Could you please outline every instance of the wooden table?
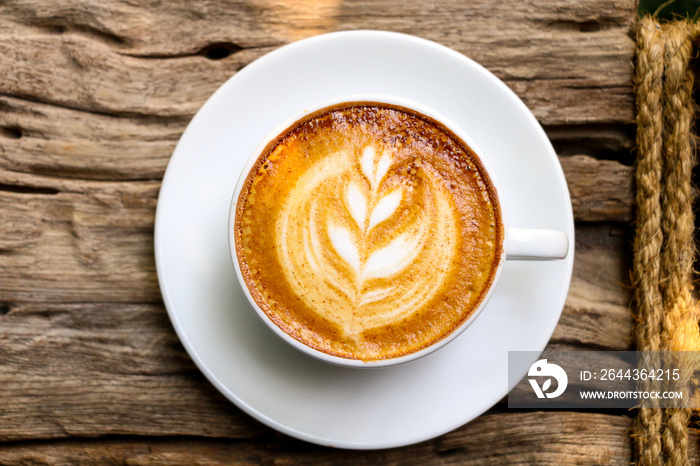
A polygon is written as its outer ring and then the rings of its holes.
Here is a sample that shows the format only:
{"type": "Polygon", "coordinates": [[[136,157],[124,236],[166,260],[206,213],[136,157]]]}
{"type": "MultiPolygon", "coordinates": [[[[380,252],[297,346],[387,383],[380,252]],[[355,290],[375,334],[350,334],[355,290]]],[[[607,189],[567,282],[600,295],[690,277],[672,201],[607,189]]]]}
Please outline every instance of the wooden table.
{"type": "MultiPolygon", "coordinates": [[[[630,350],[629,271],[633,213],[634,109],[631,82],[634,45],[630,33],[636,13],[634,0],[526,1],[319,0],[148,1],[110,0],[3,0],[0,11],[0,463],[228,464],[232,463],[313,464],[502,464],[538,461],[561,464],[627,464],[631,459],[630,412],[509,410],[503,402],[469,424],[439,438],[406,448],[369,452],[350,452],[315,446],[280,435],[239,411],[208,383],[184,351],[168,320],[157,284],[153,252],[154,213],[161,179],[175,144],[194,113],[221,83],[253,60],[286,43],[323,32],[352,29],[379,29],[409,33],[445,44],[477,60],[506,82],[534,112],[554,144],[568,179],[577,226],[575,269],[567,304],[548,348],[630,350]]],[[[697,428],[691,432],[691,457],[700,459],[697,428]]]]}

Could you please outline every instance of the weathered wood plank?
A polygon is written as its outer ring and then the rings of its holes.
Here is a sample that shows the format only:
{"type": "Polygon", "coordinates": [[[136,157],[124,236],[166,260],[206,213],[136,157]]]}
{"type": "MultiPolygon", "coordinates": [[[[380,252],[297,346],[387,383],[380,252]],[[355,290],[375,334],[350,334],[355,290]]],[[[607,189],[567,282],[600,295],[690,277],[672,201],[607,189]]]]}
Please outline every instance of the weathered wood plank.
{"type": "Polygon", "coordinates": [[[95,190],[95,183],[72,183],[83,192],[59,192],[55,194],[42,194],[0,191],[0,295],[4,301],[133,302],[156,302],[160,300],[153,256],[153,228],[158,182],[127,183],[107,183],[95,190]]]}
{"type": "Polygon", "coordinates": [[[14,98],[0,96],[0,126],[5,132],[0,132],[0,170],[49,176],[55,178],[127,181],[161,179],[177,142],[186,126],[188,119],[182,121],[151,117],[120,117],[82,112],[71,109],[14,98]]]}
{"type": "Polygon", "coordinates": [[[241,50],[229,59],[212,61],[198,56],[188,56],[170,60],[150,60],[121,54],[105,44],[80,35],[57,38],[53,36],[39,37],[33,35],[28,38],[0,36],[0,54],[9,58],[0,62],[0,72],[5,77],[0,84],[0,95],[23,98],[30,101],[42,102],[92,113],[129,117],[157,116],[161,118],[178,120],[191,117],[218,86],[244,66],[273,48],[260,48],[241,50]],[[62,44],[56,48],[57,39],[62,44]]]}
{"type": "MultiPolygon", "coordinates": [[[[197,370],[179,343],[161,304],[120,304],[116,303],[84,304],[7,302],[0,313],[0,404],[0,441],[114,434],[143,435],[199,435],[211,437],[243,437],[260,433],[259,425],[241,413],[213,388],[197,370]]],[[[629,349],[629,337],[632,321],[628,311],[623,254],[611,254],[628,240],[627,231],[604,225],[580,225],[577,234],[577,254],[571,290],[560,322],[549,348],[578,349],[583,345],[614,350],[629,349]]]]}
{"type": "Polygon", "coordinates": [[[636,158],[633,152],[635,145],[635,127],[632,123],[627,125],[619,124],[593,124],[591,125],[579,125],[545,126],[544,128],[556,151],[561,156],[569,156],[583,154],[603,159],[617,160],[631,166],[636,158]]]}
{"type": "MultiPolygon", "coordinates": [[[[475,455],[458,454],[439,455],[432,444],[380,452],[335,451],[321,448],[314,449],[264,450],[265,446],[254,444],[186,441],[181,442],[151,441],[139,441],[124,442],[114,441],[85,443],[73,442],[66,444],[27,446],[12,446],[0,455],[0,459],[5,465],[36,464],[81,464],[89,462],[104,464],[157,465],[170,464],[244,465],[258,464],[291,465],[307,464],[324,465],[432,465],[455,464],[495,464],[485,462],[483,450],[475,455]]],[[[542,458],[552,458],[545,451],[537,455],[542,458]]],[[[518,455],[508,459],[517,459],[518,455]]]]}
{"type": "Polygon", "coordinates": [[[111,440],[92,441],[72,440],[59,443],[46,443],[18,444],[0,448],[0,463],[7,466],[42,465],[69,466],[78,465],[125,465],[136,466],[177,464],[182,465],[247,465],[262,464],[262,457],[265,453],[260,444],[229,441],[215,441],[185,439],[171,440],[145,439],[141,440],[111,440]]]}
{"type": "Polygon", "coordinates": [[[616,161],[598,160],[588,156],[577,155],[560,158],[566,177],[571,197],[575,219],[589,221],[633,221],[634,203],[633,168],[616,161]]]}
{"type": "MultiPolygon", "coordinates": [[[[159,181],[119,182],[84,181],[62,177],[29,174],[0,168],[0,293],[5,301],[62,302],[158,302],[160,298],[153,255],[153,228],[159,181]]],[[[578,220],[625,219],[632,214],[621,206],[628,205],[632,193],[622,194],[615,190],[631,183],[631,170],[616,162],[603,162],[587,157],[565,157],[561,159],[566,171],[578,220]]],[[[123,170],[136,175],[137,165],[123,170]]]]}
{"type": "MultiPolygon", "coordinates": [[[[74,179],[134,181],[161,179],[173,150],[187,122],[144,118],[117,118],[109,116],[89,114],[59,107],[0,96],[0,120],[4,120],[5,138],[0,132],[0,182],[31,187],[48,187],[63,190],[84,189],[74,184],[63,183],[55,177],[74,179]],[[45,175],[45,178],[31,178],[22,174],[45,175]]],[[[600,160],[584,155],[559,157],[571,191],[575,218],[585,221],[626,221],[632,219],[633,197],[633,169],[617,161],[600,160]]],[[[563,133],[567,139],[571,137],[569,133],[563,133]]]]}
{"type": "Polygon", "coordinates": [[[550,346],[562,343],[611,350],[634,350],[631,342],[633,321],[629,308],[630,302],[630,282],[629,278],[632,232],[630,227],[616,225],[594,224],[578,224],[576,230],[576,251],[574,261],[574,271],[563,314],[554,332],[550,346]]]}
{"type": "MultiPolygon", "coordinates": [[[[532,464],[591,465],[628,465],[632,460],[631,442],[628,433],[631,423],[629,417],[592,413],[538,412],[532,413],[510,412],[487,414],[469,424],[438,439],[403,448],[375,451],[345,451],[313,446],[281,436],[266,436],[255,442],[243,441],[192,439],[138,439],[70,440],[58,442],[34,442],[13,444],[0,448],[0,462],[9,466],[31,464],[70,465],[77,464],[125,464],[134,465],[197,464],[217,465],[260,464],[291,465],[303,464],[326,465],[445,465],[450,464],[473,465],[532,464]]],[[[700,461],[698,446],[700,434],[697,429],[691,429],[689,460],[694,464],[700,461]]]]}
{"type": "Polygon", "coordinates": [[[134,435],[199,435],[212,437],[247,438],[258,436],[267,429],[237,409],[203,378],[182,348],[163,309],[153,305],[125,305],[81,304],[77,305],[43,306],[29,305],[9,306],[0,320],[0,441],[125,434],[134,435]]]}
{"type": "MultiPolygon", "coordinates": [[[[156,302],[160,300],[155,273],[152,236],[155,208],[159,182],[150,181],[126,183],[112,182],[90,182],[24,174],[0,170],[0,292],[6,301],[52,301],[75,302],[103,301],[126,302],[156,302]]],[[[582,194],[577,200],[579,219],[602,218],[604,201],[599,195],[608,195],[610,191],[600,189],[582,194]]],[[[599,186],[627,181],[624,169],[618,178],[608,176],[609,171],[601,171],[595,183],[599,186]]],[[[569,178],[572,189],[578,186],[575,170],[569,178]]],[[[614,210],[609,216],[615,218],[617,214],[614,210]]]]}
{"type": "MultiPolygon", "coordinates": [[[[156,302],[160,300],[153,256],[153,222],[160,181],[118,182],[85,181],[61,177],[28,174],[0,168],[0,293],[5,301],[120,302],[156,302]]],[[[630,169],[616,162],[598,161],[588,157],[562,157],[562,161],[573,197],[576,220],[625,220],[631,216],[631,192],[619,193],[620,186],[630,186],[632,174],[630,169]]],[[[137,165],[123,168],[133,174],[139,173],[137,165]]]]}
{"type": "Polygon", "coordinates": [[[324,32],[362,28],[404,32],[432,39],[467,54],[494,72],[516,91],[544,124],[632,122],[633,113],[631,82],[633,43],[629,35],[636,5],[633,0],[612,3],[601,0],[498,3],[487,1],[468,2],[444,0],[427,4],[419,0],[382,2],[325,0],[317,2],[266,0],[257,3],[213,1],[201,5],[187,1],[138,3],[114,1],[105,3],[35,0],[26,2],[5,2],[0,7],[0,53],[5,58],[0,64],[0,93],[84,110],[119,115],[159,115],[169,117],[190,116],[223,81],[247,63],[278,45],[324,32]],[[219,47],[219,52],[211,53],[212,47],[219,47]]]}
{"type": "MultiPolygon", "coordinates": [[[[442,437],[439,444],[441,449],[467,453],[482,457],[468,464],[528,464],[629,465],[633,459],[631,439],[629,435],[632,419],[628,417],[593,413],[569,412],[535,412],[531,413],[509,413],[502,416],[498,414],[482,416],[466,426],[442,437]]],[[[700,459],[698,444],[700,433],[697,429],[690,429],[689,456],[691,464],[696,464],[700,459]]]]}
{"type": "MultiPolygon", "coordinates": [[[[555,0],[496,3],[485,0],[398,1],[284,0],[190,2],[186,1],[0,0],[0,207],[0,443],[0,464],[130,463],[135,464],[191,463],[358,464],[498,464],[518,462],[626,464],[631,459],[628,417],[602,414],[498,412],[503,405],[437,441],[381,452],[339,452],[280,437],[239,411],[212,387],[197,370],[177,340],[160,301],[153,258],[153,216],[161,178],[174,147],[191,116],[221,83],[254,59],[283,44],[319,33],[351,29],[379,29],[403,32],[435,40],[474,58],[504,80],[536,114],[561,154],[577,222],[626,222],[632,218],[632,179],[631,162],[633,102],[631,83],[633,44],[628,32],[634,17],[635,1],[555,0]],[[103,436],[188,436],[181,439],[75,440],[103,436]],[[595,159],[613,157],[625,163],[595,159]]],[[[628,349],[632,322],[628,311],[627,248],[631,230],[618,224],[596,225],[578,224],[574,277],[564,313],[549,347],[628,349]]],[[[697,459],[697,431],[693,429],[692,458],[697,459]]]]}

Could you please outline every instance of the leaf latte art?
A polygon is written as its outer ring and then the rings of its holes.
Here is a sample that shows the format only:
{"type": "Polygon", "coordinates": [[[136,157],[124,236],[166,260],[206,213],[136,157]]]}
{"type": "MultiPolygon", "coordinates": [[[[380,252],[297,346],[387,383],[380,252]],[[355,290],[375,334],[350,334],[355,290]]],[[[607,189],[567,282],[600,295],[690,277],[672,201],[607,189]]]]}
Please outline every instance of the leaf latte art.
{"type": "Polygon", "coordinates": [[[426,176],[427,185],[419,192],[387,178],[393,160],[389,151],[378,154],[374,146],[366,146],[357,164],[344,153],[332,154],[320,161],[298,180],[286,201],[277,222],[280,262],[288,280],[298,295],[325,318],[335,322],[354,340],[361,331],[392,323],[419,309],[440,291],[452,266],[456,252],[456,222],[446,194],[431,187],[436,181],[426,176]],[[409,201],[426,207],[408,215],[409,201]]]}
{"type": "Polygon", "coordinates": [[[482,300],[491,282],[502,245],[502,227],[491,183],[471,150],[441,125],[413,111],[378,103],[353,103],[322,110],[294,124],[266,147],[247,179],[237,203],[235,225],[236,251],[246,285],[262,310],[286,333],[310,347],[342,357],[367,360],[390,358],[417,351],[445,337],[467,319],[482,300]]]}

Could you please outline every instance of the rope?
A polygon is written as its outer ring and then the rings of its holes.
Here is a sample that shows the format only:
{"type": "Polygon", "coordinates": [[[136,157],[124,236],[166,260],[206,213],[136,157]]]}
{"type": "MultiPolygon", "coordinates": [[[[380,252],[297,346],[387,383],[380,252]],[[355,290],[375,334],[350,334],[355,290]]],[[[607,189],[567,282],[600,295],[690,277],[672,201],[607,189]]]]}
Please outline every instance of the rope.
{"type": "MultiPolygon", "coordinates": [[[[693,117],[693,102],[692,97],[693,73],[689,67],[692,50],[690,25],[685,22],[675,22],[664,25],[665,46],[664,93],[666,97],[664,113],[665,141],[662,198],[663,209],[662,220],[664,243],[661,258],[662,289],[664,317],[662,335],[663,348],[672,351],[685,351],[689,337],[680,327],[691,321],[685,317],[693,315],[690,292],[694,250],[694,220],[692,208],[691,181],[694,158],[691,147],[691,125],[693,117]]],[[[692,412],[688,409],[666,409],[663,416],[666,427],[662,436],[663,449],[670,465],[688,465],[687,453],[688,443],[687,426],[692,412]]],[[[682,360],[675,360],[675,364],[683,364],[682,360]]]]}
{"type": "MultiPolygon", "coordinates": [[[[637,323],[635,330],[637,348],[641,351],[658,351],[661,347],[660,330],[663,316],[661,304],[662,300],[658,284],[660,280],[660,264],[658,260],[662,246],[660,191],[662,164],[662,132],[663,128],[661,99],[663,82],[664,45],[659,25],[650,17],[645,17],[640,22],[637,32],[637,64],[635,76],[637,115],[637,148],[636,188],[637,222],[634,245],[633,274],[635,285],[635,301],[637,309],[637,323]]],[[[633,425],[636,458],[641,466],[661,466],[661,437],[662,415],[658,408],[658,400],[650,400],[649,407],[640,409],[633,425]]]]}
{"type": "MultiPolygon", "coordinates": [[[[694,257],[694,218],[692,208],[691,180],[694,157],[691,143],[694,108],[692,93],[694,76],[690,68],[693,39],[699,29],[683,21],[667,23],[662,26],[649,16],[640,20],[637,31],[637,65],[635,77],[638,155],[636,172],[637,192],[637,223],[634,247],[633,271],[637,317],[635,332],[637,347],[639,351],[700,351],[700,330],[698,326],[698,310],[690,295],[694,257]]],[[[692,410],[679,408],[660,410],[656,401],[640,409],[633,425],[636,457],[639,465],[687,465],[688,432],[687,427],[692,410]]],[[[676,364],[690,364],[690,359],[683,353],[674,356],[676,364]]],[[[675,383],[676,389],[689,386],[689,377],[675,383]]]]}

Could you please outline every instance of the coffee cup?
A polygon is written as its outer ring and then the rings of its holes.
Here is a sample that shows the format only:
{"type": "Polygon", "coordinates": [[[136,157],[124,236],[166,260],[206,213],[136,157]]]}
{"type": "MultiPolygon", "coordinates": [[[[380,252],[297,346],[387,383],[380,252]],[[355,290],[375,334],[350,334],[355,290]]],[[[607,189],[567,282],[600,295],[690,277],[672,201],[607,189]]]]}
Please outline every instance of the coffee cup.
{"type": "Polygon", "coordinates": [[[564,231],[510,228],[500,188],[488,161],[489,155],[482,152],[463,129],[439,113],[419,103],[388,95],[363,94],[337,97],[303,109],[274,128],[250,156],[238,180],[231,203],[228,227],[229,248],[237,279],[253,309],[274,333],[298,350],[317,359],[346,367],[384,367],[409,362],[434,352],[456,338],[481,314],[495,288],[506,260],[563,260],[569,252],[569,240],[564,231]]]}

